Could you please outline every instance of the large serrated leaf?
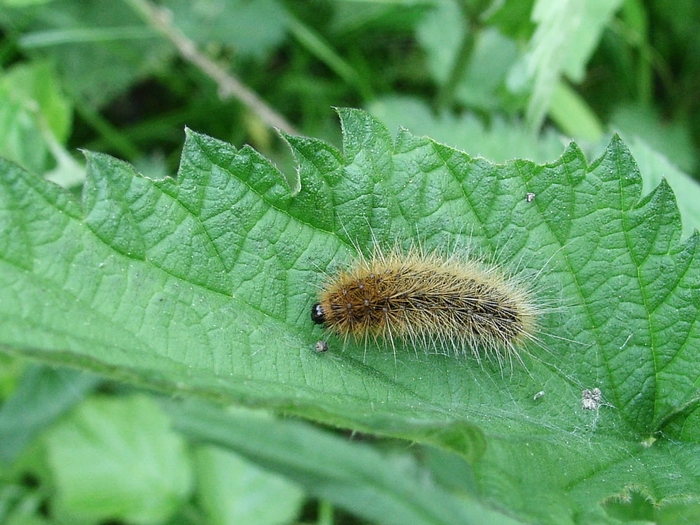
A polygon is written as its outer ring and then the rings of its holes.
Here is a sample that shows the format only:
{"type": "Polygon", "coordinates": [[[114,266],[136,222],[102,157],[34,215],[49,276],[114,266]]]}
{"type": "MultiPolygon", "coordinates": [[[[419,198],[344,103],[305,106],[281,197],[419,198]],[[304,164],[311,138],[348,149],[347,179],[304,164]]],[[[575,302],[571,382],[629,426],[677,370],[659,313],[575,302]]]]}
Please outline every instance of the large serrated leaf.
{"type": "Polygon", "coordinates": [[[63,191],[3,162],[2,169],[0,267],[0,342],[5,349],[48,361],[86,368],[172,392],[188,392],[253,406],[264,406],[332,424],[439,445],[467,457],[482,495],[521,516],[549,523],[572,523],[600,510],[597,504],[634,486],[656,501],[700,497],[698,413],[700,363],[698,235],[680,242],[680,221],[671,190],[664,183],[641,201],[641,182],[633,160],[619,139],[613,140],[604,155],[590,166],[574,144],[554,164],[540,165],[520,160],[498,165],[403,131],[394,143],[381,123],[360,111],[342,110],[344,153],[314,139],[286,137],[299,163],[297,189],[290,191],[285,178],[262,156],[189,131],[177,180],[150,180],[110,157],[91,153],[82,207],[63,191]],[[495,363],[410,349],[348,344],[330,337],[331,352],[319,355],[312,349],[325,334],[311,323],[308,312],[327,273],[373,247],[374,239],[386,246],[420,244],[426,249],[475,250],[531,280],[540,303],[555,306],[541,318],[540,345],[532,345],[523,357],[526,366],[502,369],[495,363]],[[596,400],[584,409],[582,395],[596,400]]]}

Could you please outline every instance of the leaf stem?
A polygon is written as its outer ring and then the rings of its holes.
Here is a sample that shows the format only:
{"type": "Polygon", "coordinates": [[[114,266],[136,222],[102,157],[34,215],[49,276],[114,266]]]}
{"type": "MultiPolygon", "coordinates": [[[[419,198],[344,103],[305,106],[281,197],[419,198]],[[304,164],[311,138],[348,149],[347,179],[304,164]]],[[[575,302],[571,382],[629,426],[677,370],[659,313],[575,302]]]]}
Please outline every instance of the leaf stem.
{"type": "Polygon", "coordinates": [[[466,71],[475,45],[476,24],[476,20],[469,8],[465,3],[460,2],[460,6],[464,17],[465,27],[461,44],[459,49],[455,56],[451,71],[446,81],[441,87],[436,99],[435,110],[440,113],[448,109],[453,102],[456,90],[466,71]]]}
{"type": "Polygon", "coordinates": [[[350,85],[356,88],[361,95],[366,100],[370,100],[374,98],[371,87],[362,78],[356,69],[334,50],[332,46],[320,35],[305,24],[290,15],[289,17],[288,26],[290,32],[304,48],[320,60],[345,82],[350,85]]]}
{"type": "Polygon", "coordinates": [[[172,24],[172,14],[166,9],[158,7],[148,0],[123,0],[128,4],[152,27],[169,40],[177,49],[179,53],[184,59],[193,64],[217,83],[219,94],[222,99],[233,97],[237,99],[269,126],[281,130],[290,135],[299,135],[298,131],[280,114],[272,108],[253,91],[237,78],[199,51],[196,44],[172,24]]]}

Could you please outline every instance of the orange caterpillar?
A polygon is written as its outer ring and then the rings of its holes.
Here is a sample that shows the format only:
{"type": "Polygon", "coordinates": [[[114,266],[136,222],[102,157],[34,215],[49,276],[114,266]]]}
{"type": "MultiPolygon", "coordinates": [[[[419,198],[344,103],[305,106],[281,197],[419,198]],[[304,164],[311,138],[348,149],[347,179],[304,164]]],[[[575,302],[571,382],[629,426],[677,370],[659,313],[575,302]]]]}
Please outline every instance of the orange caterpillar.
{"type": "Polygon", "coordinates": [[[424,254],[421,250],[413,249],[405,253],[397,249],[385,254],[376,248],[371,258],[361,257],[356,263],[329,278],[311,312],[312,321],[324,326],[345,340],[352,339],[356,341],[386,340],[393,346],[396,339],[414,346],[430,347],[441,353],[458,353],[470,352],[479,360],[483,355],[501,362],[515,358],[521,360],[517,350],[528,340],[536,341],[535,333],[538,310],[524,285],[495,268],[478,261],[456,257],[444,257],[437,253],[424,254]]]}

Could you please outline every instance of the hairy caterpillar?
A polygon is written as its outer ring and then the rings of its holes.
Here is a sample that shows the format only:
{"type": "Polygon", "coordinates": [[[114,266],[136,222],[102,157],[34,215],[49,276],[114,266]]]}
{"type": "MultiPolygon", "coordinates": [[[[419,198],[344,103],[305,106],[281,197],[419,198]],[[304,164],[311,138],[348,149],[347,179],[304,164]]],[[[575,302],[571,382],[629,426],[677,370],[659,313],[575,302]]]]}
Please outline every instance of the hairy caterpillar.
{"type": "Polygon", "coordinates": [[[405,252],[396,248],[384,254],[377,246],[370,257],[362,256],[353,264],[327,279],[311,312],[311,319],[346,340],[351,339],[356,341],[385,340],[395,347],[394,341],[399,340],[415,347],[431,347],[441,353],[472,353],[478,360],[485,356],[501,362],[520,358],[518,351],[527,340],[536,341],[535,333],[539,311],[525,285],[491,265],[465,257],[446,257],[438,252],[426,253],[416,247],[405,252]]]}

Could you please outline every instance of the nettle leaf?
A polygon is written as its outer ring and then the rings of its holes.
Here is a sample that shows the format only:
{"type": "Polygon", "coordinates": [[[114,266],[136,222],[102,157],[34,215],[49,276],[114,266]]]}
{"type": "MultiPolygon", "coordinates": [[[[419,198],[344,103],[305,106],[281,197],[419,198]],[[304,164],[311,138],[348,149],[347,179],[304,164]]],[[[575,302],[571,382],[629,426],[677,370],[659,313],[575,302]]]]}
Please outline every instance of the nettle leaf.
{"type": "Polygon", "coordinates": [[[0,213],[0,343],[4,349],[50,362],[84,368],[172,393],[187,393],[294,414],[326,423],[438,445],[466,457],[474,472],[474,491],[512,514],[547,523],[574,523],[602,513],[601,503],[636,490],[657,504],[700,497],[700,323],[700,264],[697,234],[680,241],[681,222],[671,190],[664,182],[643,199],[636,164],[617,137],[601,158],[589,165],[576,145],[571,145],[558,161],[544,166],[521,160],[498,165],[401,130],[394,143],[384,125],[359,110],[340,110],[344,141],[342,153],[317,139],[286,137],[299,163],[292,190],[281,173],[258,153],[188,131],[178,179],[149,180],[125,163],[90,152],[82,205],[61,189],[3,161],[0,213]],[[464,356],[445,356],[410,348],[347,343],[327,335],[310,321],[310,309],[327,274],[357,257],[357,248],[370,253],[375,240],[384,246],[420,244],[427,250],[474,250],[530,280],[540,303],[551,307],[541,319],[540,345],[531,345],[513,368],[464,356]],[[332,350],[322,355],[314,351],[315,342],[327,339],[332,350]]]}

